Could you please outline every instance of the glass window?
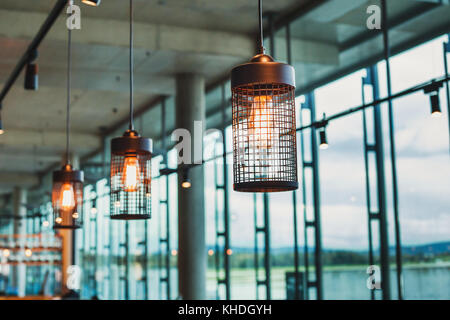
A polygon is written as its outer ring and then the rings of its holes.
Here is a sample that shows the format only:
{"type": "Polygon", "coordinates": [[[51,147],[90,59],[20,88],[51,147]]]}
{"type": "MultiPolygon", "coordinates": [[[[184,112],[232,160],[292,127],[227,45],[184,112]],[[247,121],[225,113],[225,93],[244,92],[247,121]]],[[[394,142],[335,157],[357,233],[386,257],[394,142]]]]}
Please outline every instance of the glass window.
{"type": "MultiPolygon", "coordinates": [[[[430,98],[421,91],[403,97],[393,101],[398,189],[398,200],[402,247],[404,299],[448,299],[450,295],[448,283],[450,272],[447,261],[450,250],[449,242],[450,218],[450,200],[448,196],[450,189],[448,115],[446,111],[446,100],[445,89],[440,89],[440,98],[442,115],[436,118],[431,116],[430,98]]],[[[442,44],[448,37],[441,37],[391,58],[392,87],[394,92],[428,81],[434,77],[441,77],[444,73],[442,44]]],[[[392,194],[392,183],[390,150],[386,146],[386,171],[388,175],[388,194],[392,194]]],[[[390,246],[395,246],[393,209],[389,214],[390,246]]],[[[382,90],[386,91],[385,64],[381,62],[378,66],[382,90]]],[[[389,140],[387,104],[383,105],[385,129],[384,134],[385,141],[389,140]]],[[[393,292],[398,296],[394,273],[391,278],[393,292]]],[[[392,209],[393,200],[390,196],[389,203],[392,209]]],[[[395,271],[395,263],[390,268],[395,271]]]]}

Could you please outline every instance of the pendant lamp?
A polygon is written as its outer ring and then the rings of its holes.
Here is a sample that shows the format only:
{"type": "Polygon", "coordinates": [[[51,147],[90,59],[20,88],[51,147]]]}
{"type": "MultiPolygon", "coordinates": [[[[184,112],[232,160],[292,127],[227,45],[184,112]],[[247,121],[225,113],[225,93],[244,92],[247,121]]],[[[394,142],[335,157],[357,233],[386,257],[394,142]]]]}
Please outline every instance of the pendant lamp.
{"type": "Polygon", "coordinates": [[[273,58],[265,53],[263,42],[262,9],[261,0],[258,1],[259,20],[259,36],[260,52],[247,63],[235,67],[231,72],[232,104],[234,190],[242,192],[273,192],[294,190],[298,189],[296,135],[295,98],[295,72],[293,67],[287,64],[275,62],[273,58]]]}
{"type": "Polygon", "coordinates": [[[133,53],[133,0],[130,0],[130,109],[129,129],[120,137],[112,139],[111,146],[111,166],[110,177],[111,181],[110,196],[110,213],[111,219],[129,220],[144,219],[149,219],[151,216],[151,169],[152,143],[151,139],[141,137],[134,128],[133,117],[133,86],[134,88],[133,75],[134,62],[133,53]]]}
{"type": "Polygon", "coordinates": [[[70,139],[70,103],[71,81],[71,29],[68,32],[68,54],[67,77],[67,98],[66,131],[66,163],[61,169],[53,172],[52,205],[53,209],[54,229],[76,229],[81,227],[83,223],[83,187],[84,175],[83,171],[74,170],[69,161],[70,139]]]}

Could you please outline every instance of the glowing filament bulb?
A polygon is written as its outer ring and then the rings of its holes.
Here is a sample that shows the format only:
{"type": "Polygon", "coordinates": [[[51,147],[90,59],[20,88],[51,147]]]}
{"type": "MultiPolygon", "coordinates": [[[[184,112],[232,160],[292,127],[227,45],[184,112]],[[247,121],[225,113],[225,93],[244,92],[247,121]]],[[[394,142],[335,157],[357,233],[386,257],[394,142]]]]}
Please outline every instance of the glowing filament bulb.
{"type": "Polygon", "coordinates": [[[250,116],[249,122],[249,126],[250,132],[253,136],[254,142],[256,147],[263,148],[267,149],[272,147],[273,141],[274,115],[271,109],[272,101],[272,96],[256,96],[253,103],[250,116]]]}
{"type": "Polygon", "coordinates": [[[64,183],[61,189],[60,205],[62,210],[69,211],[74,209],[75,207],[75,198],[73,186],[69,183],[64,183]]]}
{"type": "Polygon", "coordinates": [[[138,190],[138,186],[140,182],[139,169],[139,163],[136,156],[126,156],[124,164],[122,174],[122,182],[124,191],[129,192],[135,192],[138,190]]]}

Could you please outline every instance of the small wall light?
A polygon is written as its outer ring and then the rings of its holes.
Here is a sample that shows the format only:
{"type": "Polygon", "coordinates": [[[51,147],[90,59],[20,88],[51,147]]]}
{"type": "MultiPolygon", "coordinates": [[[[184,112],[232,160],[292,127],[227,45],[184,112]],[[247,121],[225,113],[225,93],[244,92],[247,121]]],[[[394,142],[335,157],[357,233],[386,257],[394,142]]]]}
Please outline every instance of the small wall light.
{"type": "Polygon", "coordinates": [[[30,90],[37,91],[38,89],[39,84],[38,69],[38,65],[36,64],[32,64],[28,63],[26,67],[25,77],[24,88],[26,90],[30,90]]]}
{"type": "Polygon", "coordinates": [[[37,59],[38,55],[38,50],[33,50],[35,51],[32,51],[28,59],[28,63],[26,67],[24,83],[24,89],[27,90],[31,90],[35,91],[38,90],[39,84],[38,69],[38,65],[32,62],[37,59]]]}
{"type": "Polygon", "coordinates": [[[326,132],[326,126],[328,125],[328,121],[326,119],[326,115],[327,114],[323,113],[323,119],[317,126],[319,130],[319,149],[323,150],[328,149],[329,145],[328,144],[326,132]]]}
{"type": "Polygon", "coordinates": [[[323,150],[329,149],[328,148],[329,146],[327,140],[326,131],[325,127],[324,127],[320,129],[319,133],[320,143],[319,148],[323,150]]]}
{"type": "Polygon", "coordinates": [[[99,6],[101,2],[101,0],[82,0],[83,3],[90,6],[99,6]]]}
{"type": "Polygon", "coordinates": [[[182,188],[187,189],[189,189],[192,185],[190,180],[189,177],[188,170],[190,169],[184,169],[183,172],[183,179],[181,184],[182,188]]]}
{"type": "Polygon", "coordinates": [[[431,94],[430,95],[431,113],[432,117],[440,117],[442,114],[440,106],[440,101],[438,92],[435,92],[431,94]]]}

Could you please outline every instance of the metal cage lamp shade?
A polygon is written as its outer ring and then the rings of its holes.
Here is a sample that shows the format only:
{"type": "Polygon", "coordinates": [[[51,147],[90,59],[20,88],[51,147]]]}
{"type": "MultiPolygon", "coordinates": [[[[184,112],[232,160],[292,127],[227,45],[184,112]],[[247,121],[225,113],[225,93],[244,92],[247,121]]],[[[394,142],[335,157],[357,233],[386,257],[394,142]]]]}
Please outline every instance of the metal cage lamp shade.
{"type": "Polygon", "coordinates": [[[297,166],[295,102],[295,79],[294,68],[289,65],[275,62],[270,56],[263,54],[258,54],[250,62],[236,67],[232,70],[231,79],[232,84],[233,146],[234,190],[246,192],[273,192],[294,190],[298,188],[297,166]]]}
{"type": "Polygon", "coordinates": [[[298,189],[296,135],[295,98],[295,71],[293,67],[287,64],[275,62],[273,58],[265,53],[263,41],[262,8],[262,0],[258,0],[259,22],[259,42],[260,52],[247,63],[235,67],[231,73],[232,107],[234,190],[244,192],[273,192],[286,191],[298,189]]]}
{"type": "Polygon", "coordinates": [[[111,145],[111,169],[110,210],[112,219],[130,220],[143,219],[149,219],[151,216],[151,167],[152,145],[151,139],[140,137],[136,131],[132,130],[127,130],[123,136],[113,139],[111,145]]]}
{"type": "Polygon", "coordinates": [[[52,199],[54,226],[55,229],[76,229],[81,227],[83,223],[83,186],[84,176],[83,171],[74,170],[70,164],[65,164],[60,171],[53,171],[53,178],[52,199]]]}

